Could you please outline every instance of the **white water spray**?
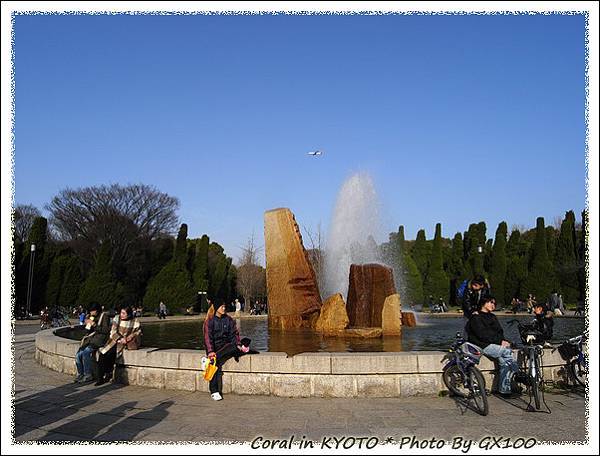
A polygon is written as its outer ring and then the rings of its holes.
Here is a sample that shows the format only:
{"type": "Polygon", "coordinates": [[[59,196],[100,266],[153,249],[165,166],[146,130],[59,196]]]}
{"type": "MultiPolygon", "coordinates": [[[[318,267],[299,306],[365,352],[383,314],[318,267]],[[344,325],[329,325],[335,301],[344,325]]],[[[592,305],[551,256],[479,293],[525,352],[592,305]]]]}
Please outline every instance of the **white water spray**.
{"type": "Polygon", "coordinates": [[[382,263],[375,240],[382,232],[380,220],[380,205],[371,176],[365,173],[360,173],[352,176],[345,181],[339,193],[330,226],[326,245],[325,268],[325,291],[322,295],[323,299],[335,293],[341,293],[345,300],[348,289],[350,264],[382,263]]]}

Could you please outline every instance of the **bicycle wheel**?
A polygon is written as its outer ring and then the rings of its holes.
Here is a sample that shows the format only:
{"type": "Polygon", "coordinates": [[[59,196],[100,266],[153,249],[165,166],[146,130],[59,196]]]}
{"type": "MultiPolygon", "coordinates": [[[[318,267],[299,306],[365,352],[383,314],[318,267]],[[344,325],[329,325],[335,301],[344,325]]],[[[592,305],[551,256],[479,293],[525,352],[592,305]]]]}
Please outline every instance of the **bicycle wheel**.
{"type": "Polygon", "coordinates": [[[454,364],[444,369],[443,374],[443,379],[444,383],[448,389],[453,395],[465,398],[469,396],[469,390],[465,385],[463,373],[456,364],[454,364]]]}
{"type": "Polygon", "coordinates": [[[588,371],[587,367],[584,362],[578,358],[569,361],[569,371],[571,376],[575,381],[578,385],[585,387],[587,382],[587,377],[588,371]]]}
{"type": "Polygon", "coordinates": [[[488,405],[487,394],[485,388],[485,382],[482,374],[476,367],[472,367],[469,373],[471,395],[474,401],[478,411],[481,415],[486,416],[489,411],[488,405]]]}
{"type": "Polygon", "coordinates": [[[540,375],[538,359],[533,349],[531,350],[529,360],[530,366],[529,371],[531,383],[530,387],[531,389],[531,394],[533,397],[536,410],[539,410],[541,405],[540,375]]]}

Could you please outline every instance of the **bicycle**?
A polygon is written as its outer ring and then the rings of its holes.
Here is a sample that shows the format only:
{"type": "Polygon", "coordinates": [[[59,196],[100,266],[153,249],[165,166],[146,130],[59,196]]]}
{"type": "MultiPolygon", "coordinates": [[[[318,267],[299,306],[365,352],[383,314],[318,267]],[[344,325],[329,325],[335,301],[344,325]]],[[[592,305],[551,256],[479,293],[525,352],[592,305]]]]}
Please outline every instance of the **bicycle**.
{"type": "Polygon", "coordinates": [[[478,413],[484,416],[488,415],[489,409],[485,381],[481,372],[476,366],[479,362],[482,355],[481,349],[475,345],[465,341],[461,334],[457,332],[455,341],[444,359],[448,361],[443,368],[442,378],[444,383],[450,392],[456,396],[474,401],[478,413]]]}
{"type": "Polygon", "coordinates": [[[584,345],[586,338],[583,334],[575,337],[568,339],[556,348],[564,361],[566,361],[566,369],[568,378],[570,377],[574,382],[580,386],[585,387],[587,383],[587,377],[589,370],[589,366],[588,359],[584,351],[584,345]]]}
{"type": "Polygon", "coordinates": [[[509,324],[517,323],[519,330],[519,334],[524,345],[518,347],[521,356],[519,356],[520,364],[520,371],[526,375],[526,380],[525,382],[530,398],[528,409],[531,409],[531,401],[533,400],[536,410],[540,410],[542,401],[547,406],[543,398],[543,389],[544,383],[542,361],[544,345],[539,343],[543,334],[536,330],[529,324],[523,324],[517,320],[511,320],[509,324]]]}

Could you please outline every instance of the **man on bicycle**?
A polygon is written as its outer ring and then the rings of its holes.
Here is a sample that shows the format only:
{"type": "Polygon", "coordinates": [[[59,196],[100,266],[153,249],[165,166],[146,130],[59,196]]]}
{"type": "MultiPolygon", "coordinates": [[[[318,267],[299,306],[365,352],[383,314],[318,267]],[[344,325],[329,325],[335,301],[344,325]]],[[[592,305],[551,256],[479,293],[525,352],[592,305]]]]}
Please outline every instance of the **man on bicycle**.
{"type": "Polygon", "coordinates": [[[481,301],[479,311],[474,313],[470,318],[467,325],[468,331],[468,341],[482,348],[482,353],[488,357],[498,360],[499,368],[499,394],[503,397],[513,397],[513,393],[511,383],[514,373],[518,372],[518,366],[513,357],[509,342],[505,339],[503,329],[494,313],[496,302],[494,296],[485,296],[481,301]]]}

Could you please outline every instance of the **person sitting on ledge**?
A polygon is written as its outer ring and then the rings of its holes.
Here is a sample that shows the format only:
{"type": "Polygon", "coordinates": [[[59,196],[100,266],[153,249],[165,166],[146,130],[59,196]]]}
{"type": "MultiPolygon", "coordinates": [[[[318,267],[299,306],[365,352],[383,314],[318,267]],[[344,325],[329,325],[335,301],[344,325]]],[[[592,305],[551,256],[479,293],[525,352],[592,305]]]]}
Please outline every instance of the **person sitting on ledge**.
{"type": "Polygon", "coordinates": [[[499,375],[498,386],[499,394],[503,397],[512,397],[513,393],[511,384],[513,375],[518,371],[518,366],[513,357],[510,342],[506,340],[503,330],[498,319],[493,313],[495,309],[496,301],[494,297],[490,296],[486,296],[481,301],[481,306],[478,312],[473,313],[467,325],[468,329],[468,341],[476,345],[482,349],[482,353],[488,357],[497,360],[499,365],[499,375]]]}
{"type": "Polygon", "coordinates": [[[99,349],[98,370],[98,378],[95,385],[98,386],[107,382],[111,379],[116,359],[122,355],[124,349],[133,350],[138,349],[141,344],[141,326],[138,319],[134,317],[134,312],[131,306],[123,306],[120,310],[119,314],[114,317],[108,341],[105,346],[99,349]]]}
{"type": "Polygon", "coordinates": [[[214,316],[210,308],[204,325],[204,341],[207,354],[210,359],[216,358],[216,364],[218,369],[209,383],[209,389],[213,400],[218,401],[222,399],[222,367],[227,361],[233,357],[237,358],[249,352],[249,348],[250,340],[246,338],[240,340],[239,332],[235,321],[227,313],[226,303],[221,303],[214,311],[214,316]]]}
{"type": "Polygon", "coordinates": [[[84,321],[85,329],[87,333],[82,339],[76,358],[77,375],[74,381],[78,383],[86,383],[92,381],[94,377],[92,372],[93,362],[92,358],[96,350],[97,350],[105,344],[109,334],[110,328],[110,320],[107,314],[102,311],[102,307],[95,302],[90,305],[89,313],[84,321]]]}

